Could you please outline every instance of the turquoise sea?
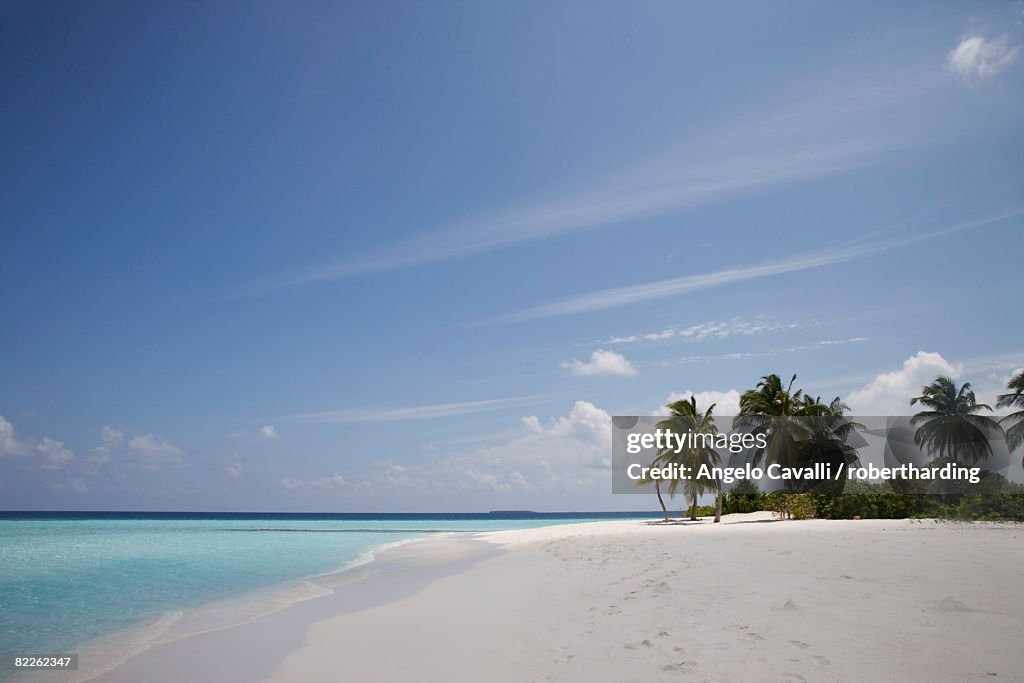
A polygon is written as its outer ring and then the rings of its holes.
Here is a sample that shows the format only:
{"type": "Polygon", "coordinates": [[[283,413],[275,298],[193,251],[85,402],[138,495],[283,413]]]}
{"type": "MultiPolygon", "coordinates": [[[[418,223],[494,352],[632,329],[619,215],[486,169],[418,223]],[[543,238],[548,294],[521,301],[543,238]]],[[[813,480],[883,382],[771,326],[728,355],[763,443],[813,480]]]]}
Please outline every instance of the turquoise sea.
{"type": "Polygon", "coordinates": [[[621,517],[648,517],[652,514],[582,513],[528,513],[385,515],[53,513],[0,513],[0,653],[71,653],[78,644],[124,630],[155,624],[188,610],[253,591],[288,585],[304,578],[339,571],[367,559],[376,547],[436,533],[503,530],[621,517]]]}

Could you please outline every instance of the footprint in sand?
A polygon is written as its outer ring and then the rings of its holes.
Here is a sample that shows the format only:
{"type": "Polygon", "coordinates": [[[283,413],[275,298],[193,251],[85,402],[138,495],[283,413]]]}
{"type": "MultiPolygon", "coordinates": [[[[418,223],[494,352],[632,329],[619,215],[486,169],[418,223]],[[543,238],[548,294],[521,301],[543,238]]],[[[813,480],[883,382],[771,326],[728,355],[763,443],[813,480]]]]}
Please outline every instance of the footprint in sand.
{"type": "Polygon", "coordinates": [[[831,664],[830,660],[822,656],[818,655],[812,656],[812,660],[821,666],[830,666],[831,664]]]}
{"type": "Polygon", "coordinates": [[[802,649],[807,649],[805,648],[811,647],[807,643],[797,640],[790,640],[789,643],[793,645],[802,649]]]}
{"type": "Polygon", "coordinates": [[[954,596],[948,596],[935,603],[935,608],[940,611],[947,612],[968,612],[973,611],[967,605],[954,596]]]}
{"type": "Polygon", "coordinates": [[[787,599],[785,603],[783,604],[782,609],[788,611],[796,611],[800,609],[795,602],[791,599],[787,599]]]}
{"type": "Polygon", "coordinates": [[[696,668],[697,664],[696,662],[683,661],[677,663],[669,664],[662,666],[662,670],[665,671],[687,673],[691,672],[696,668]]]}

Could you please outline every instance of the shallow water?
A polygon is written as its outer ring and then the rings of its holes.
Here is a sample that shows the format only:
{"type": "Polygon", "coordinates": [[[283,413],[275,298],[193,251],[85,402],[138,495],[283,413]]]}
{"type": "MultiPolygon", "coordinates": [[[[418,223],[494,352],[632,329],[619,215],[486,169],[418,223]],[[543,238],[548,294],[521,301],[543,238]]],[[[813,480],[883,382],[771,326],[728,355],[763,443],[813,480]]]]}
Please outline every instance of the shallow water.
{"type": "Polygon", "coordinates": [[[66,653],[77,644],[129,628],[172,623],[182,611],[293,581],[289,588],[266,593],[278,602],[311,597],[296,580],[339,570],[365,559],[374,548],[434,533],[484,531],[534,527],[604,518],[599,514],[545,516],[453,515],[380,516],[364,515],[215,515],[159,515],[141,519],[115,515],[96,517],[66,513],[47,520],[12,514],[0,520],[0,650],[10,653],[66,653]]]}

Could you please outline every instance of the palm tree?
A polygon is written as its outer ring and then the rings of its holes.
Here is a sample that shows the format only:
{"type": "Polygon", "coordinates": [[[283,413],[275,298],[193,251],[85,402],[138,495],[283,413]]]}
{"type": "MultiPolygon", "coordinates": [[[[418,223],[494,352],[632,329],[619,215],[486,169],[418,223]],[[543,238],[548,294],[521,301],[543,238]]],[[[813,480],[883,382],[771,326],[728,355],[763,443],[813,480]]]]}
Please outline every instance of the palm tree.
{"type": "Polygon", "coordinates": [[[978,403],[969,382],[958,387],[952,378],[940,375],[929,385],[922,387],[922,395],[911,399],[911,405],[919,404],[926,408],[912,417],[910,422],[915,428],[914,443],[939,459],[961,460],[973,464],[992,455],[992,448],[987,435],[993,432],[1001,433],[1002,429],[997,421],[992,418],[975,414],[983,410],[992,411],[989,405],[978,403]]]}
{"type": "MultiPolygon", "coordinates": [[[[696,474],[701,466],[716,467],[721,463],[720,454],[706,441],[711,441],[719,433],[713,417],[713,411],[716,404],[712,404],[702,413],[698,408],[695,397],[691,396],[689,400],[680,400],[667,405],[670,411],[669,418],[657,424],[657,428],[677,434],[709,435],[711,439],[701,439],[691,445],[690,440],[678,453],[673,449],[665,449],[660,456],[671,462],[687,467],[694,475],[684,481],[684,493],[691,500],[690,517],[691,521],[696,521],[697,500],[700,495],[709,491],[716,491],[716,508],[715,523],[719,522],[721,517],[722,492],[719,480],[699,477],[696,474]]],[[[679,479],[673,479],[669,488],[670,496],[675,493],[679,483],[679,479]]]]}
{"type": "MultiPolygon", "coordinates": [[[[850,442],[853,431],[867,429],[864,425],[853,421],[844,416],[846,406],[837,399],[829,407],[829,415],[800,418],[807,431],[797,446],[797,455],[800,466],[812,466],[816,463],[828,463],[831,472],[840,472],[838,466],[848,467],[860,464],[856,447],[850,442]]],[[[798,480],[791,488],[806,492],[841,494],[845,486],[846,478],[842,476],[838,479],[827,478],[822,480],[806,479],[798,480]]]]}
{"type": "MultiPolygon", "coordinates": [[[[669,513],[661,492],[660,483],[660,478],[647,477],[643,477],[637,481],[636,486],[642,486],[653,482],[655,487],[656,494],[661,508],[663,512],[665,522],[669,522],[669,513]]],[[[660,453],[651,464],[651,467],[661,467],[666,463],[660,453]]]]}
{"type": "MultiPolygon", "coordinates": [[[[784,467],[794,466],[801,457],[801,444],[807,441],[811,434],[811,422],[802,418],[827,417],[840,417],[847,408],[837,396],[830,404],[821,403],[820,397],[811,398],[800,389],[793,389],[798,375],[793,375],[785,388],[779,375],[771,374],[762,377],[754,389],[747,390],[741,397],[739,414],[733,420],[733,430],[765,435],[767,447],[755,449],[752,464],[757,467],[763,460],[767,464],[776,463],[784,467]]],[[[798,480],[784,480],[788,490],[798,485],[798,480]]]]}
{"type": "Polygon", "coordinates": [[[1007,388],[1011,393],[1000,395],[997,401],[997,406],[1001,408],[1010,407],[1015,407],[1020,409],[1006,416],[1000,420],[1000,425],[1010,425],[1005,430],[1007,444],[1012,452],[1024,443],[1024,370],[1020,370],[1008,381],[1007,388]]]}
{"type": "MultiPolygon", "coordinates": [[[[800,414],[804,410],[805,406],[803,391],[799,389],[793,391],[793,385],[797,378],[797,374],[793,375],[788,385],[783,389],[781,377],[774,373],[762,377],[754,389],[747,390],[740,398],[740,416],[787,416],[800,414]]],[[[739,416],[734,421],[734,425],[738,420],[739,416]]]]}

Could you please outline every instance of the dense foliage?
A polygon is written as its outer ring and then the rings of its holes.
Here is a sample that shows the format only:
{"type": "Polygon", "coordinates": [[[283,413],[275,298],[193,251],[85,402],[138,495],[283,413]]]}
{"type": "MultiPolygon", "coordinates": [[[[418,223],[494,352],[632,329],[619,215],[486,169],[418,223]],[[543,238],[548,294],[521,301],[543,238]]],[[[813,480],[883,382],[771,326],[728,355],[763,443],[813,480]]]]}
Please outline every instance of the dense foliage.
{"type": "Polygon", "coordinates": [[[851,481],[843,495],[817,494],[789,494],[781,492],[762,494],[750,481],[741,491],[736,488],[725,495],[723,505],[725,513],[771,511],[785,518],[802,519],[814,517],[828,519],[876,518],[891,519],[916,518],[937,518],[957,520],[1003,520],[1024,521],[1024,486],[1006,480],[998,475],[992,475],[1002,480],[1000,486],[990,486],[990,492],[949,494],[903,493],[894,491],[888,483],[875,484],[851,481]]]}
{"type": "MultiPolygon", "coordinates": [[[[936,518],[959,520],[1024,520],[1024,487],[992,472],[985,472],[969,492],[957,491],[949,482],[935,481],[891,480],[880,484],[848,481],[843,489],[824,485],[800,486],[788,482],[786,490],[765,494],[750,480],[740,480],[726,494],[718,481],[697,481],[685,492],[691,501],[691,517],[713,515],[714,509],[708,506],[696,507],[699,493],[716,492],[722,514],[770,511],[785,519],[936,518]]],[[[734,418],[732,427],[766,435],[766,446],[753,452],[753,462],[785,464],[842,463],[848,466],[857,462],[856,450],[847,443],[847,436],[864,426],[844,417],[848,408],[837,396],[828,404],[796,387],[796,374],[785,385],[778,374],[763,376],[756,386],[741,395],[739,415],[734,418]]],[[[977,464],[993,455],[991,440],[1005,438],[1011,452],[1024,445],[1024,371],[1018,372],[1007,384],[1008,393],[998,397],[999,407],[1019,409],[1001,420],[978,414],[992,409],[978,402],[969,382],[959,386],[951,377],[938,377],[910,401],[921,409],[912,419],[915,443],[934,458],[928,465],[941,465],[946,462],[977,464]]],[[[693,398],[668,405],[670,418],[658,426],[685,432],[716,431],[711,420],[714,404],[702,413],[693,398]]],[[[711,449],[676,456],[687,465],[717,464],[721,458],[711,449]]]]}

